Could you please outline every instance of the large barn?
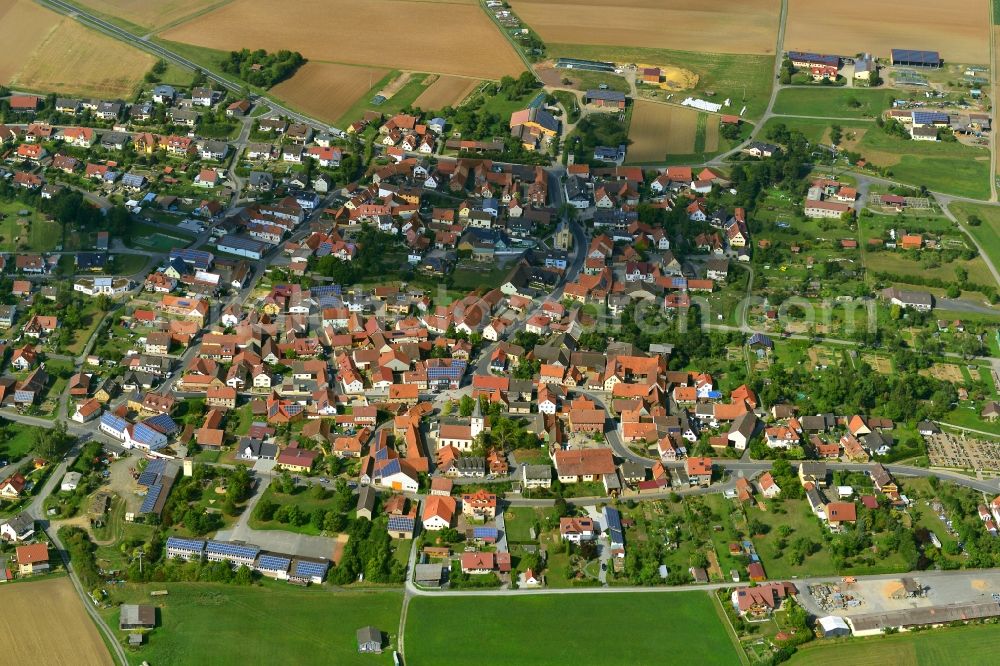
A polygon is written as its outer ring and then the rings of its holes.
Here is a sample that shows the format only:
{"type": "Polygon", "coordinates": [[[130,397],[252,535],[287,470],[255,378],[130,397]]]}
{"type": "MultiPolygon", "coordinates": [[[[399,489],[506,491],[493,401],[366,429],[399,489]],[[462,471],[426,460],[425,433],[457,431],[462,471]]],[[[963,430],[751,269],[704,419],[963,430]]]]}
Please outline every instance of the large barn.
{"type": "Polygon", "coordinates": [[[939,68],[942,63],[939,53],[936,51],[930,51],[899,49],[892,49],[891,54],[892,66],[922,67],[939,68]]]}

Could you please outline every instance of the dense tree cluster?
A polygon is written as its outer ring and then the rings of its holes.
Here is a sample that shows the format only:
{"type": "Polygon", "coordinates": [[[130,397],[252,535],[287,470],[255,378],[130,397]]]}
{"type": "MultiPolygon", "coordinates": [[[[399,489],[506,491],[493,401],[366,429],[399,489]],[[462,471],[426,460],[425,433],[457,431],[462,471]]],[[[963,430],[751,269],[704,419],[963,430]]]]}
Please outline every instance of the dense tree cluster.
{"type": "Polygon", "coordinates": [[[253,50],[243,49],[238,51],[231,51],[226,59],[222,60],[221,67],[223,72],[236,76],[252,85],[264,88],[269,88],[290,77],[307,61],[298,51],[280,50],[274,53],[269,53],[261,49],[253,50]]]}

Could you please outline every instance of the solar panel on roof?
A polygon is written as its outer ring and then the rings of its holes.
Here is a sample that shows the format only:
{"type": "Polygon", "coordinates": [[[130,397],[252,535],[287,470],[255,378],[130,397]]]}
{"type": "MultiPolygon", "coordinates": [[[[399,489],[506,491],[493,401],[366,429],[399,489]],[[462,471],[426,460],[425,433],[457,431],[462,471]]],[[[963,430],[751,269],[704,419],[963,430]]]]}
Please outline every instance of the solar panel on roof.
{"type": "Polygon", "coordinates": [[[168,537],[166,545],[170,548],[182,549],[200,551],[204,550],[205,541],[201,540],[187,539],[176,537],[168,537]]]}
{"type": "Polygon", "coordinates": [[[622,529],[620,514],[616,509],[609,507],[605,507],[604,511],[606,520],[610,529],[621,531],[622,529]]]}
{"type": "Polygon", "coordinates": [[[324,577],[328,568],[328,563],[324,562],[322,563],[298,560],[295,564],[294,575],[304,577],[324,577]]]}
{"type": "Polygon", "coordinates": [[[243,558],[255,558],[261,549],[255,546],[214,541],[208,541],[206,544],[206,552],[224,556],[231,556],[243,558]]]}
{"type": "Polygon", "coordinates": [[[290,558],[281,557],[270,555],[261,555],[257,562],[257,568],[273,571],[287,571],[291,563],[290,558]]]}
{"type": "Polygon", "coordinates": [[[401,471],[398,459],[393,459],[388,461],[381,471],[382,476],[387,476],[398,473],[401,471]]]}
{"type": "Polygon", "coordinates": [[[141,473],[137,482],[139,485],[146,486],[151,486],[157,483],[161,475],[154,471],[147,470],[141,473]]]}
{"type": "Polygon", "coordinates": [[[162,491],[162,485],[158,484],[154,484],[149,486],[147,494],[140,509],[140,513],[149,513],[153,512],[156,503],[162,491]]]}
{"type": "Polygon", "coordinates": [[[178,430],[178,427],[171,417],[167,414],[158,414],[145,420],[144,423],[149,425],[157,430],[166,434],[172,434],[178,430]]]}
{"type": "Polygon", "coordinates": [[[498,537],[499,532],[497,528],[489,527],[475,527],[473,530],[473,534],[474,538],[494,538],[498,537]]]}
{"type": "Polygon", "coordinates": [[[388,524],[388,530],[393,531],[411,531],[414,527],[414,519],[406,516],[390,516],[388,524]]]}

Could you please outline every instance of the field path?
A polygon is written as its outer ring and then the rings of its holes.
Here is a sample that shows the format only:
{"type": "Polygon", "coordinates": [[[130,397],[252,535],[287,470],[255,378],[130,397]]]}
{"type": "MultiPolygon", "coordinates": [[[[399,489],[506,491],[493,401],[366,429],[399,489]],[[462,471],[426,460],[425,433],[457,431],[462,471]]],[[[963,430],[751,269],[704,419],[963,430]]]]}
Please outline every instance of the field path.
{"type": "Polygon", "coordinates": [[[725,153],[719,155],[705,164],[709,166],[723,166],[727,158],[740,152],[744,146],[755,140],[760,130],[773,114],[773,109],[778,93],[782,87],[779,81],[780,70],[784,51],[784,43],[788,11],[788,0],[781,0],[781,4],[775,50],[775,56],[771,94],[765,111],[752,130],[748,138],[745,142],[725,153]]]}
{"type": "MultiPolygon", "coordinates": [[[[996,40],[997,33],[1000,28],[991,24],[990,33],[990,69],[991,73],[990,90],[990,94],[993,99],[993,106],[996,107],[997,81],[998,83],[997,70],[998,62],[996,40]]],[[[990,139],[991,162],[990,177],[990,189],[991,191],[990,202],[997,202],[998,198],[997,193],[996,181],[997,173],[996,163],[998,158],[996,132],[990,132],[990,139]]]]}

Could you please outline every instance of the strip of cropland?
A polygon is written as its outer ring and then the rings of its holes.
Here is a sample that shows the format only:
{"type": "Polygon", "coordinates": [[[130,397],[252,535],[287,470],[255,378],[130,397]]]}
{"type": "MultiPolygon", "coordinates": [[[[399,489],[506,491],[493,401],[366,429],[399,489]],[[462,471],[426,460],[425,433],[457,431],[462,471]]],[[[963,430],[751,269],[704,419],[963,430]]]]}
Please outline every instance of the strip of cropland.
{"type": "Polygon", "coordinates": [[[197,13],[208,11],[224,3],[226,0],[155,0],[71,0],[71,4],[75,4],[88,11],[138,34],[162,28],[190,17],[197,13]]]}
{"type": "Polygon", "coordinates": [[[552,1],[548,0],[512,0],[511,5],[517,15],[547,42],[613,46],[626,44],[638,47],[702,51],[707,50],[731,53],[774,54],[780,4],[777,0],[744,0],[735,5],[729,0],[675,0],[668,3],[661,0],[624,0],[611,6],[601,0],[552,1]]]}
{"type": "Polygon", "coordinates": [[[342,117],[361,96],[365,94],[388,73],[387,69],[329,63],[307,62],[294,76],[271,89],[270,93],[299,110],[312,116],[332,123],[342,117]]]}
{"type": "Polygon", "coordinates": [[[784,44],[786,50],[818,52],[846,55],[869,52],[879,57],[888,57],[891,48],[937,50],[945,61],[970,64],[987,64],[990,54],[989,34],[990,10],[986,0],[957,0],[949,4],[946,11],[942,11],[942,5],[934,0],[883,0],[865,5],[861,11],[831,11],[831,6],[819,0],[797,0],[789,3],[784,44]]]}
{"type": "Polygon", "coordinates": [[[445,663],[454,664],[504,665],[513,664],[557,665],[685,663],[728,666],[739,662],[737,654],[717,614],[710,596],[702,592],[685,593],[540,595],[527,597],[416,597],[409,604],[405,641],[407,662],[417,664],[445,663]],[[581,649],[579,636],[587,633],[586,626],[603,636],[611,637],[613,654],[601,649],[581,649]],[[680,632],[662,631],[665,616],[685,630],[680,632]]]}
{"type": "Polygon", "coordinates": [[[270,51],[285,49],[297,50],[310,60],[494,79],[523,72],[523,63],[484,12],[473,3],[409,2],[402,0],[372,0],[363,4],[346,0],[301,0],[294,5],[295,20],[286,20],[271,0],[236,0],[219,8],[173,27],[158,35],[166,40],[225,50],[260,48],[270,51]],[[331,31],[331,26],[351,27],[347,38],[331,31]]]}
{"type": "Polygon", "coordinates": [[[0,82],[17,89],[45,93],[54,92],[110,98],[131,96],[155,61],[152,56],[86,27],[71,18],[62,16],[28,0],[0,0],[0,44],[4,44],[0,56],[0,82]]]}
{"type": "Polygon", "coordinates": [[[82,666],[109,665],[114,663],[95,626],[87,614],[68,577],[63,576],[37,581],[6,584],[0,591],[0,600],[5,612],[0,634],[3,638],[4,652],[3,663],[20,663],[72,664],[82,666]]]}

